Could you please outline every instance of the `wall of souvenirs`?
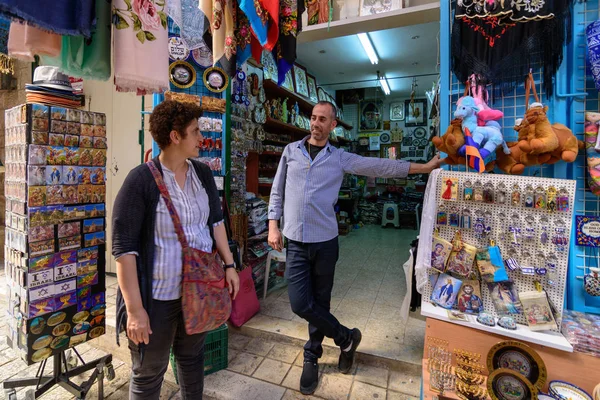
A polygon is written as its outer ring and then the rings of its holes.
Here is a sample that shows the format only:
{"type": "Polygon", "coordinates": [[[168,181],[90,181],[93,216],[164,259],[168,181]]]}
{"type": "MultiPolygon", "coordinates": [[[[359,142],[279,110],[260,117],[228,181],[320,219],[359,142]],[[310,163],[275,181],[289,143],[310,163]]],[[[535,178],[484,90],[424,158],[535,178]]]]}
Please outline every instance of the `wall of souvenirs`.
{"type": "Polygon", "coordinates": [[[5,111],[6,163],[6,272],[8,299],[8,342],[27,363],[40,362],[58,352],[95,338],[105,333],[105,216],[106,118],[104,114],[38,104],[25,104],[5,111]]]}

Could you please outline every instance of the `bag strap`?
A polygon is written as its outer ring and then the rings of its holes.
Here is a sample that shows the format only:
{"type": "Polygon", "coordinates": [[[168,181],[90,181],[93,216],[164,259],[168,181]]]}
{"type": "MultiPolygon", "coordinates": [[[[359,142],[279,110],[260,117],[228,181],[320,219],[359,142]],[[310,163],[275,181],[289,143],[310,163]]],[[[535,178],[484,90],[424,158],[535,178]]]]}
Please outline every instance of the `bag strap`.
{"type": "Polygon", "coordinates": [[[535,82],[533,76],[531,71],[526,78],[525,89],[525,105],[527,109],[529,107],[529,103],[530,91],[532,92],[534,97],[535,101],[539,103],[539,98],[536,91],[535,82]]]}
{"type": "Polygon", "coordinates": [[[171,199],[170,195],[167,188],[162,176],[154,162],[151,160],[146,163],[152,173],[152,174],[162,196],[165,201],[165,203],[170,215],[177,235],[183,249],[188,248],[189,246],[187,241],[185,235],[179,216],[171,199]]]}

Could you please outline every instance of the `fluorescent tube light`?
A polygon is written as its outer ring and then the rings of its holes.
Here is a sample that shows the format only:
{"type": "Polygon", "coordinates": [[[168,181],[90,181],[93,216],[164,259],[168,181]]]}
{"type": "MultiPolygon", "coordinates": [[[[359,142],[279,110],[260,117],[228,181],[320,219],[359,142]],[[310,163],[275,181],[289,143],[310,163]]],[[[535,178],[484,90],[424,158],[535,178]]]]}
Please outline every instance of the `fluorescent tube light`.
{"type": "Polygon", "coordinates": [[[367,33],[359,33],[357,35],[362,45],[364,50],[368,56],[372,64],[377,64],[378,62],[378,58],[374,48],[369,37],[367,33]]]}
{"type": "Polygon", "coordinates": [[[383,77],[380,77],[380,83],[384,91],[385,95],[390,95],[391,91],[385,76],[381,76],[383,77]]]}

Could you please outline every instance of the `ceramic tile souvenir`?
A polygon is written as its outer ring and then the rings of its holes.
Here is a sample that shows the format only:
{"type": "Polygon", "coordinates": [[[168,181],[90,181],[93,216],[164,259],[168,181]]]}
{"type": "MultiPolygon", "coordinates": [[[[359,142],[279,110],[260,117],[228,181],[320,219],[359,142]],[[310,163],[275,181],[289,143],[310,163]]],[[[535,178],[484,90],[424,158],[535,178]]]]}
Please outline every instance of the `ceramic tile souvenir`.
{"type": "Polygon", "coordinates": [[[67,279],[69,280],[65,280],[55,283],[55,297],[58,296],[76,291],[76,279],[67,279]]]}
{"type": "Polygon", "coordinates": [[[69,147],[65,148],[65,165],[76,166],[79,164],[80,156],[80,149],[76,147],[69,147]]]}
{"type": "Polygon", "coordinates": [[[66,185],[74,185],[78,184],[78,179],[79,167],[73,166],[64,166],[63,169],[63,183],[66,185]]]}
{"type": "Polygon", "coordinates": [[[78,192],[78,198],[80,203],[88,203],[92,202],[92,192],[93,186],[91,185],[86,185],[80,184],[77,186],[78,192]]]}
{"type": "Polygon", "coordinates": [[[93,136],[96,137],[106,137],[106,127],[102,125],[93,125],[93,136]]]}
{"type": "Polygon", "coordinates": [[[105,202],[106,198],[106,186],[104,185],[93,185],[91,191],[91,202],[94,203],[101,203],[105,202]]]}
{"type": "Polygon", "coordinates": [[[29,241],[34,242],[52,239],[54,238],[54,227],[51,225],[45,225],[43,226],[39,226],[30,228],[28,236],[29,236],[29,241]]]}
{"type": "Polygon", "coordinates": [[[50,284],[54,282],[54,273],[53,269],[48,269],[41,271],[33,272],[28,274],[27,283],[28,283],[27,287],[32,289],[50,284]]]}
{"type": "Polygon", "coordinates": [[[93,233],[84,235],[84,246],[87,247],[100,245],[105,243],[105,232],[95,232],[97,233],[93,233]]]}
{"type": "Polygon", "coordinates": [[[91,178],[91,183],[95,185],[100,185],[105,184],[105,168],[101,167],[96,167],[98,168],[92,168],[91,178]]]}
{"type": "Polygon", "coordinates": [[[28,296],[30,301],[33,302],[40,300],[51,298],[54,299],[54,284],[33,288],[28,288],[28,296]]]}
{"type": "Polygon", "coordinates": [[[65,134],[51,133],[49,135],[49,144],[52,146],[64,146],[65,134]]]}
{"type": "Polygon", "coordinates": [[[91,165],[95,166],[104,167],[106,164],[106,150],[102,149],[94,149],[91,151],[92,157],[92,163],[91,165]]]}
{"type": "Polygon", "coordinates": [[[495,307],[498,314],[523,314],[523,308],[518,295],[516,288],[513,283],[509,281],[504,282],[488,283],[489,292],[495,307]]]}
{"type": "Polygon", "coordinates": [[[460,311],[464,313],[471,314],[478,314],[483,311],[483,300],[481,294],[479,281],[475,280],[465,280],[462,284],[457,299],[457,306],[460,311]]]}
{"type": "MultiPolygon", "coordinates": [[[[78,306],[77,310],[80,311],[88,310],[91,308],[91,304],[92,302],[90,297],[80,298],[78,296],[78,306]]],[[[73,330],[73,333],[78,334],[84,333],[88,331],[91,327],[91,326],[88,322],[84,322],[76,325],[73,330]]]]}
{"type": "Polygon", "coordinates": [[[33,145],[29,145],[29,165],[46,165],[47,161],[47,156],[48,146],[33,145]]]}
{"type": "Polygon", "coordinates": [[[91,112],[81,111],[81,118],[80,122],[83,124],[93,124],[94,122],[94,113],[91,112]]]}
{"type": "Polygon", "coordinates": [[[440,272],[444,272],[446,267],[446,263],[449,257],[452,250],[452,244],[444,239],[434,236],[432,242],[431,265],[432,268],[440,272]]]}
{"type": "Polygon", "coordinates": [[[98,260],[88,260],[90,261],[85,261],[78,263],[77,270],[78,276],[81,275],[85,275],[94,272],[96,272],[98,268],[97,261],[98,260]]]}
{"type": "MultiPolygon", "coordinates": [[[[54,281],[60,281],[69,280],[73,278],[76,278],[77,274],[77,264],[75,263],[54,267],[54,281]]],[[[61,292],[65,292],[69,290],[61,290],[61,292]]]]}
{"type": "Polygon", "coordinates": [[[41,132],[35,131],[33,132],[32,133],[32,144],[43,145],[47,145],[49,142],[49,133],[47,132],[41,132]]]}
{"type": "Polygon", "coordinates": [[[64,203],[69,205],[79,203],[78,194],[78,192],[76,186],[70,185],[64,185],[63,188],[63,195],[64,203]]]}
{"type": "Polygon", "coordinates": [[[62,238],[74,236],[80,234],[80,231],[81,225],[79,221],[75,222],[72,222],[60,224],[58,224],[58,238],[62,238]]]}
{"type": "Polygon", "coordinates": [[[90,136],[82,136],[84,135],[80,136],[80,141],[79,146],[82,148],[90,148],[94,147],[93,144],[93,142],[94,138],[90,136]]]}
{"type": "Polygon", "coordinates": [[[65,164],[66,158],[65,148],[63,147],[53,147],[51,146],[47,148],[47,164],[50,165],[61,165],[65,164]]]}
{"type": "MultiPolygon", "coordinates": [[[[101,293],[94,294],[92,297],[93,303],[93,307],[99,305],[104,304],[105,302],[105,292],[99,292],[101,293]]],[[[94,313],[91,314],[94,315],[94,313]]]]}
{"type": "Polygon", "coordinates": [[[79,137],[80,136],[67,134],[66,136],[65,134],[64,145],[67,147],[78,147],[79,145],[79,137]]]}
{"type": "Polygon", "coordinates": [[[73,306],[77,304],[77,297],[76,292],[73,292],[65,294],[59,296],[55,296],[55,311],[57,311],[73,306]]]}
{"type": "Polygon", "coordinates": [[[32,116],[35,118],[48,118],[49,114],[49,107],[44,105],[38,104],[32,104],[31,107],[32,116]]]}
{"type": "Polygon", "coordinates": [[[77,262],[77,251],[75,250],[71,250],[69,251],[65,251],[58,253],[55,254],[54,259],[54,265],[56,266],[60,266],[72,264],[76,264],[77,262]]]}
{"type": "Polygon", "coordinates": [[[92,168],[90,167],[78,167],[78,173],[77,177],[79,185],[89,185],[93,182],[91,182],[92,168]]]}
{"type": "Polygon", "coordinates": [[[46,131],[46,133],[49,129],[49,121],[46,119],[36,118],[32,118],[32,130],[37,131],[46,131]]]}
{"type": "Polygon", "coordinates": [[[519,294],[519,298],[522,304],[529,327],[532,331],[555,329],[557,325],[547,298],[546,292],[531,291],[529,292],[524,292],[519,294]]]}
{"type": "Polygon", "coordinates": [[[101,231],[104,229],[104,221],[101,217],[96,219],[92,219],[84,220],[83,223],[83,233],[92,233],[96,232],[101,231]]]}
{"type": "Polygon", "coordinates": [[[78,249],[81,247],[81,242],[82,238],[81,235],[78,235],[70,237],[62,238],[58,240],[59,251],[67,250],[78,249]]]}
{"type": "Polygon", "coordinates": [[[495,326],[495,318],[491,315],[487,313],[483,312],[482,312],[477,316],[476,320],[481,324],[488,326],[495,326]]]}
{"type": "Polygon", "coordinates": [[[29,243],[29,256],[34,257],[50,254],[54,253],[55,242],[53,238],[49,240],[29,243]]]}
{"type": "Polygon", "coordinates": [[[62,222],[64,214],[64,207],[61,205],[55,205],[51,206],[47,206],[46,208],[46,212],[48,216],[48,220],[53,224],[56,224],[62,222]]]}
{"type": "Polygon", "coordinates": [[[99,247],[95,246],[94,247],[84,248],[78,251],[78,262],[82,262],[92,260],[97,260],[98,258],[98,248],[99,247]]]}
{"type": "Polygon", "coordinates": [[[63,186],[61,185],[55,185],[53,186],[47,186],[46,195],[46,201],[48,205],[64,204],[63,190],[63,186]]]}
{"type": "Polygon", "coordinates": [[[46,194],[46,186],[30,186],[28,193],[28,205],[31,207],[41,206],[46,205],[47,201],[46,194]]]}
{"type": "Polygon", "coordinates": [[[87,136],[91,137],[95,135],[94,134],[93,125],[83,124],[81,124],[81,130],[80,132],[81,136],[87,136]]]}
{"type": "Polygon", "coordinates": [[[55,311],[55,306],[54,297],[49,299],[44,299],[37,301],[31,301],[29,304],[29,308],[27,318],[31,318],[50,313],[55,311]]]}
{"type": "Polygon", "coordinates": [[[67,133],[67,123],[64,121],[52,120],[50,126],[50,132],[59,134],[63,134],[67,133]]]}
{"type": "Polygon", "coordinates": [[[67,117],[67,109],[65,108],[52,106],[50,110],[52,120],[66,121],[67,117]]]}
{"type": "Polygon", "coordinates": [[[103,204],[93,204],[91,205],[87,205],[85,206],[86,218],[90,218],[97,217],[105,216],[105,205],[103,204]]]}
{"type": "Polygon", "coordinates": [[[67,128],[66,133],[70,134],[71,135],[80,135],[81,131],[81,126],[79,123],[75,122],[68,122],[67,124],[67,128]]]}
{"type": "Polygon", "coordinates": [[[97,149],[107,149],[107,142],[106,138],[102,137],[94,137],[93,140],[93,147],[97,149]]]}
{"type": "Polygon", "coordinates": [[[97,272],[93,272],[85,275],[79,276],[78,276],[77,280],[77,284],[78,288],[90,285],[94,285],[98,283],[98,274],[97,272]]]}
{"type": "Polygon", "coordinates": [[[46,185],[46,166],[28,166],[28,185],[33,186],[42,186],[46,185]]]}
{"type": "Polygon", "coordinates": [[[79,151],[80,156],[79,163],[78,165],[83,166],[91,166],[93,165],[93,161],[92,150],[90,149],[84,148],[80,148],[79,151]]]}
{"type": "Polygon", "coordinates": [[[106,125],[106,115],[103,113],[94,113],[93,116],[93,124],[98,125],[106,125]]]}
{"type": "Polygon", "coordinates": [[[509,316],[504,316],[500,318],[499,317],[497,325],[501,327],[508,330],[516,330],[517,328],[516,322],[515,322],[514,318],[513,318],[509,316]]]}
{"type": "Polygon", "coordinates": [[[458,293],[462,284],[460,280],[454,278],[446,274],[440,274],[431,295],[431,301],[444,308],[451,309],[456,300],[458,293]]]}
{"type": "Polygon", "coordinates": [[[45,169],[45,185],[57,185],[62,184],[63,176],[62,171],[62,167],[60,166],[47,166],[45,169]]]}
{"type": "Polygon", "coordinates": [[[67,109],[67,112],[66,117],[67,121],[75,122],[79,123],[81,119],[81,111],[74,109],[67,109]]]}
{"type": "MultiPolygon", "coordinates": [[[[90,285],[80,284],[82,285],[78,285],[77,294],[78,299],[87,298],[91,297],[91,287],[90,285]]],[[[78,270],[78,277],[86,275],[87,274],[80,274],[79,271],[79,267],[78,270]]]]}
{"type": "Polygon", "coordinates": [[[458,178],[446,177],[442,179],[441,197],[443,200],[454,201],[458,201],[458,178]]]}
{"type": "Polygon", "coordinates": [[[40,226],[48,224],[52,224],[51,223],[46,212],[46,207],[30,207],[28,211],[29,223],[30,227],[40,226]]]}

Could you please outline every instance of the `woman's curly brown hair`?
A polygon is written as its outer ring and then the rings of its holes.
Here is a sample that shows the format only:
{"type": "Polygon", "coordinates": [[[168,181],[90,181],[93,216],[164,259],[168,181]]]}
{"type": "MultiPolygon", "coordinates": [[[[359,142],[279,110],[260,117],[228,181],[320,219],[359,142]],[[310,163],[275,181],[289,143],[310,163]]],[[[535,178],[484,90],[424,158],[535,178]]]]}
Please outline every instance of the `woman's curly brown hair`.
{"type": "Polygon", "coordinates": [[[176,130],[184,139],[186,136],[186,129],[192,121],[202,116],[202,109],[198,106],[169,100],[161,103],[155,107],[149,119],[151,135],[161,150],[163,150],[171,144],[170,135],[171,130],[176,130]]]}

